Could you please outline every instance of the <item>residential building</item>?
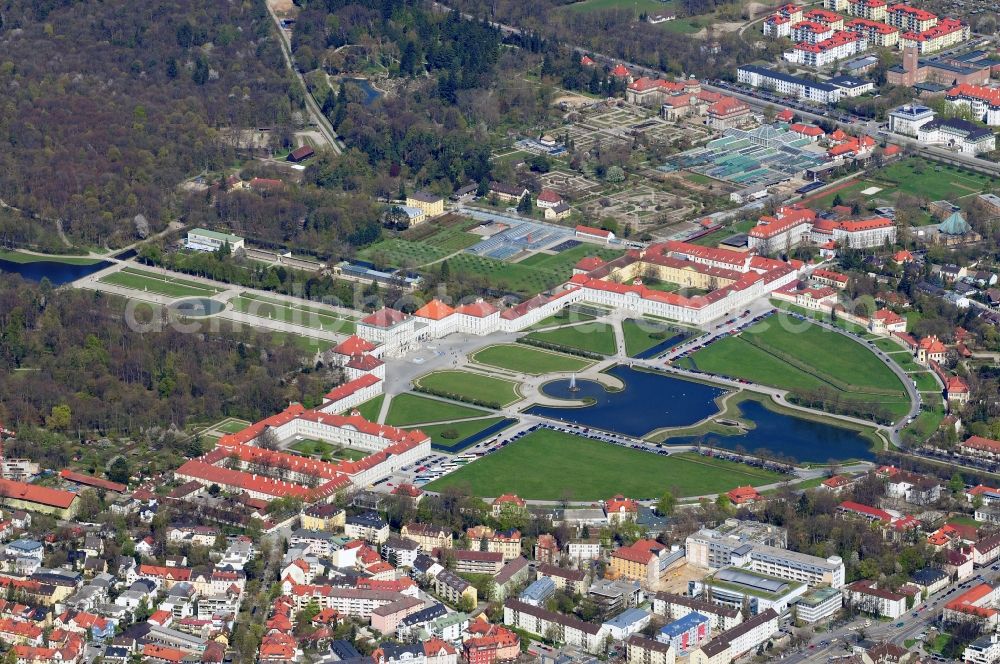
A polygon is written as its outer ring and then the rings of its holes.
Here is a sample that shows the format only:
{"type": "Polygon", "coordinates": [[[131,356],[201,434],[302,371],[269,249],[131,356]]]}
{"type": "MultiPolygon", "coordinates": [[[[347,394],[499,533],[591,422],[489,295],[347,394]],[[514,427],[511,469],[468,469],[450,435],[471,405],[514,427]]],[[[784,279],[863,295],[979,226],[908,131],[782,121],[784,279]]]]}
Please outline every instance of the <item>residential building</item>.
{"type": "Polygon", "coordinates": [[[657,634],[656,640],[670,645],[674,652],[683,656],[691,650],[700,646],[709,640],[711,636],[711,626],[709,618],[697,612],[691,612],[680,618],[663,626],[657,634]]]}
{"type": "Polygon", "coordinates": [[[331,503],[317,503],[306,508],[299,517],[302,528],[310,530],[318,530],[332,532],[342,529],[346,523],[346,511],[331,503]]]}
{"type": "Polygon", "coordinates": [[[966,646],[963,655],[964,664],[993,664],[1000,659],[1000,634],[994,632],[980,637],[976,639],[966,646]]]}
{"type": "Polygon", "coordinates": [[[982,621],[985,626],[995,631],[1000,621],[1000,612],[995,608],[1000,597],[1000,587],[995,587],[983,583],[973,587],[945,604],[943,614],[943,621],[950,623],[973,621],[982,621]]]}
{"type": "Polygon", "coordinates": [[[645,596],[638,581],[598,579],[588,588],[587,597],[593,601],[603,615],[612,615],[620,613],[626,609],[638,607],[643,601],[645,596]]]}
{"type": "Polygon", "coordinates": [[[602,627],[568,616],[556,613],[509,598],[504,605],[504,623],[518,628],[539,636],[553,635],[556,641],[581,648],[591,653],[598,653],[603,646],[605,633],[602,627]]]}
{"type": "Polygon", "coordinates": [[[581,566],[583,561],[596,560],[601,557],[601,543],[599,539],[595,538],[589,538],[587,539],[581,539],[569,540],[566,544],[566,550],[567,556],[575,562],[577,566],[581,566]]]}
{"type": "Polygon", "coordinates": [[[878,582],[870,580],[860,580],[848,585],[846,589],[847,600],[852,603],[856,610],[891,619],[899,618],[911,607],[920,602],[920,589],[910,583],[904,586],[897,592],[879,586],[878,582]]]}
{"type": "Polygon", "coordinates": [[[447,570],[443,570],[436,575],[433,580],[433,585],[435,592],[447,601],[456,605],[464,601],[474,606],[478,603],[477,589],[463,578],[447,570]]]}
{"type": "Polygon", "coordinates": [[[455,571],[465,574],[485,574],[494,575],[498,574],[504,565],[503,555],[499,552],[454,549],[446,552],[440,552],[439,557],[449,557],[455,562],[455,571]]]}
{"type": "Polygon", "coordinates": [[[518,598],[522,602],[536,606],[543,606],[546,600],[556,592],[556,585],[551,577],[539,577],[525,588],[521,593],[518,598]]]}
{"type": "Polygon", "coordinates": [[[536,573],[539,578],[547,577],[553,580],[556,589],[564,589],[573,594],[578,594],[582,595],[586,593],[588,587],[587,582],[587,575],[584,571],[580,570],[557,567],[552,565],[540,564],[537,568],[536,573]]]}
{"type": "Polygon", "coordinates": [[[670,645],[638,635],[632,635],[627,642],[627,664],[674,664],[676,660],[676,653],[670,645]]]}
{"type": "Polygon", "coordinates": [[[490,195],[495,197],[502,202],[515,203],[519,202],[525,196],[529,194],[528,190],[522,187],[494,181],[490,183],[489,188],[490,195]]]}
{"type": "MultiPolygon", "coordinates": [[[[468,631],[469,635],[463,643],[463,653],[468,664],[492,664],[516,660],[520,655],[520,640],[516,633],[499,625],[492,625],[484,620],[476,620],[470,626],[468,631]]],[[[662,664],[671,664],[667,662],[662,664]]]]}
{"type": "Polygon", "coordinates": [[[538,535],[534,548],[534,557],[537,561],[548,564],[557,564],[560,553],[558,543],[555,537],[548,533],[543,533],[538,535]]]}
{"type": "Polygon", "coordinates": [[[671,620],[676,620],[692,612],[697,612],[709,618],[712,630],[719,632],[727,630],[742,622],[744,618],[739,608],[733,608],[687,595],[679,595],[667,593],[655,593],[652,606],[654,613],[662,615],[671,620]]]}
{"type": "Polygon", "coordinates": [[[629,608],[601,624],[603,629],[610,637],[616,641],[622,641],[641,631],[650,623],[652,614],[646,611],[636,608],[629,608]]]}
{"type": "Polygon", "coordinates": [[[968,108],[975,119],[990,126],[1000,125],[1000,88],[989,86],[977,86],[965,84],[960,84],[948,90],[945,99],[949,106],[953,108],[968,108]]]}
{"type": "Polygon", "coordinates": [[[512,594],[515,589],[521,586],[527,581],[530,571],[529,563],[524,557],[518,557],[506,563],[500,571],[494,578],[493,593],[491,599],[495,601],[502,601],[512,594]]]}
{"type": "Polygon", "coordinates": [[[451,549],[453,545],[453,538],[451,530],[429,524],[412,522],[402,525],[400,535],[417,543],[425,553],[431,553],[436,549],[451,549]]]}

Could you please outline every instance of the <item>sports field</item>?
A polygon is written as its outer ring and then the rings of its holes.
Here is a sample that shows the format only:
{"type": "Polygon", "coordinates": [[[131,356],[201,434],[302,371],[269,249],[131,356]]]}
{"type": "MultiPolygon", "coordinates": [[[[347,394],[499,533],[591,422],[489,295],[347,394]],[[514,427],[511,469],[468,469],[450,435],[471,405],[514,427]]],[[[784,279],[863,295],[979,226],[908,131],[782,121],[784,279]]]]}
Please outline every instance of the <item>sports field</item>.
{"type": "Polygon", "coordinates": [[[414,380],[414,387],[424,388],[433,393],[442,396],[448,396],[461,400],[471,400],[479,403],[494,404],[498,406],[506,406],[520,400],[519,383],[514,381],[461,370],[444,370],[429,373],[414,380]]]}
{"type": "Polygon", "coordinates": [[[826,387],[842,392],[845,399],[877,402],[893,413],[904,414],[908,408],[908,399],[899,378],[876,356],[863,345],[841,334],[778,314],[762,321],[744,331],[741,335],[722,339],[691,355],[698,369],[788,390],[812,390],[826,387]]]}
{"type": "Polygon", "coordinates": [[[592,361],[542,349],[534,348],[521,344],[499,344],[481,349],[469,357],[472,362],[531,375],[538,375],[556,372],[569,372],[580,371],[592,365],[592,361]]]}
{"type": "Polygon", "coordinates": [[[783,476],[747,466],[685,453],[665,457],[604,443],[562,432],[541,429],[428,485],[427,490],[438,491],[446,487],[468,485],[476,496],[494,497],[510,491],[528,499],[547,500],[598,500],[619,493],[639,498],[659,497],[668,489],[676,489],[682,497],[725,492],[739,485],[762,485],[781,481],[783,476]]]}
{"type": "Polygon", "coordinates": [[[218,293],[223,289],[190,280],[163,275],[164,274],[129,267],[123,269],[99,279],[100,283],[106,283],[140,291],[154,293],[171,297],[209,297],[218,293]]]}
{"type": "Polygon", "coordinates": [[[525,338],[564,347],[605,355],[615,354],[616,347],[614,331],[612,325],[605,323],[585,323],[580,325],[565,327],[553,330],[532,332],[525,338]]]}
{"type": "Polygon", "coordinates": [[[229,301],[236,311],[258,317],[295,324],[314,329],[339,332],[345,334],[352,334],[356,331],[354,322],[336,314],[330,310],[302,304],[295,304],[248,293],[243,293],[229,301]]]}
{"type": "Polygon", "coordinates": [[[394,396],[391,400],[385,423],[394,426],[406,426],[424,423],[440,422],[488,415],[488,412],[480,409],[447,402],[411,393],[405,393],[394,396]]]}

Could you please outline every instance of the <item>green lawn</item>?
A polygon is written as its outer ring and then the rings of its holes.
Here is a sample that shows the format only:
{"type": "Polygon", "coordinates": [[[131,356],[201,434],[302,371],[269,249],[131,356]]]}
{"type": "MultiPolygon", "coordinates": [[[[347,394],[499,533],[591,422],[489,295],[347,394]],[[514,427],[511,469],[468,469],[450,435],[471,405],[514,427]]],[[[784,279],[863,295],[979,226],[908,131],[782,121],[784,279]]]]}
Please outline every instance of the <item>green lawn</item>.
{"type": "Polygon", "coordinates": [[[483,416],[489,413],[480,409],[446,402],[411,393],[404,393],[394,396],[391,400],[385,423],[394,426],[404,426],[483,416]]]}
{"type": "Polygon", "coordinates": [[[385,396],[384,394],[373,398],[359,405],[356,409],[363,418],[372,422],[376,421],[380,413],[384,400],[385,396]]]}
{"type": "Polygon", "coordinates": [[[919,158],[913,157],[890,165],[878,171],[878,179],[894,183],[900,191],[931,200],[959,198],[966,195],[980,192],[991,186],[995,186],[996,181],[987,176],[972,173],[919,158]]]}
{"type": "Polygon", "coordinates": [[[486,418],[452,423],[432,425],[424,425],[415,427],[432,437],[432,444],[442,447],[451,447],[463,440],[478,433],[483,430],[496,424],[501,421],[503,417],[486,418]]]}
{"type": "Polygon", "coordinates": [[[843,335],[778,314],[750,327],[739,336],[726,337],[691,355],[695,365],[701,370],[789,390],[812,390],[824,387],[842,391],[845,398],[880,403],[892,413],[906,413],[907,401],[903,385],[887,366],[865,346],[843,335]]]}
{"type": "Polygon", "coordinates": [[[519,383],[509,380],[461,370],[444,370],[429,373],[415,380],[414,385],[440,395],[452,395],[456,398],[472,400],[476,402],[506,406],[520,400],[519,383]]]}
{"type": "Polygon", "coordinates": [[[911,378],[916,382],[916,386],[919,391],[930,391],[937,392],[941,390],[940,386],[934,376],[929,372],[925,371],[920,373],[910,374],[911,378]]]}
{"type": "MultiPolygon", "coordinates": [[[[633,357],[674,336],[683,332],[682,330],[645,319],[627,319],[622,322],[622,328],[627,354],[633,357]]],[[[684,340],[680,339],[677,344],[684,340]]]]}
{"type": "Polygon", "coordinates": [[[215,428],[226,433],[236,433],[251,425],[250,423],[245,421],[236,421],[230,420],[215,428]]]}
{"type": "Polygon", "coordinates": [[[149,292],[172,297],[208,297],[220,293],[222,289],[189,280],[167,276],[157,273],[127,267],[101,278],[100,282],[119,286],[145,292],[149,292]]]}
{"type": "Polygon", "coordinates": [[[323,441],[311,439],[307,439],[296,442],[288,447],[290,449],[306,456],[318,456],[326,460],[340,459],[353,460],[358,460],[366,457],[370,453],[343,447],[335,446],[323,441]]]}
{"type": "Polygon", "coordinates": [[[909,351],[904,351],[900,352],[893,352],[888,356],[905,371],[914,371],[921,370],[926,368],[917,363],[909,351]]]}
{"type": "Polygon", "coordinates": [[[511,491],[525,498],[540,500],[598,500],[619,493],[639,498],[657,497],[669,489],[676,489],[682,497],[723,492],[740,485],[752,484],[759,485],[780,481],[782,476],[742,465],[689,454],[678,454],[665,457],[621,447],[561,432],[541,429],[428,485],[427,490],[438,491],[449,486],[468,485],[475,495],[490,497],[511,491]]]}
{"type": "Polygon", "coordinates": [[[711,18],[703,19],[688,17],[684,17],[658,24],[658,27],[667,32],[681,34],[692,34],[698,32],[703,27],[705,22],[711,22],[711,18]]]}
{"type": "Polygon", "coordinates": [[[401,238],[387,238],[358,252],[358,258],[372,262],[382,268],[412,268],[441,259],[453,252],[445,248],[436,246],[426,242],[405,240],[401,238]]]}
{"type": "Polygon", "coordinates": [[[41,255],[29,254],[17,251],[0,250],[0,260],[6,260],[14,263],[23,264],[39,262],[54,262],[72,265],[92,265],[101,261],[102,259],[77,256],[47,255],[41,255]]]}
{"type": "Polygon", "coordinates": [[[331,311],[305,305],[294,304],[273,300],[245,293],[230,300],[234,309],[239,312],[262,318],[300,325],[312,329],[332,331],[344,334],[352,334],[356,331],[354,322],[338,316],[331,311]]]}
{"type": "Polygon", "coordinates": [[[639,13],[658,13],[668,10],[673,10],[675,5],[671,2],[662,2],[658,0],[582,0],[565,6],[573,12],[588,12],[611,9],[632,9],[637,17],[639,13]]]}
{"type": "Polygon", "coordinates": [[[532,375],[538,375],[556,372],[578,372],[592,365],[593,361],[520,344],[499,344],[481,349],[470,356],[470,360],[477,363],[532,375]]]}
{"type": "Polygon", "coordinates": [[[290,333],[273,331],[267,331],[266,333],[274,342],[282,344],[286,346],[293,346],[297,348],[308,355],[313,356],[318,352],[326,351],[334,345],[328,340],[324,340],[290,333]]]}
{"type": "Polygon", "coordinates": [[[693,244],[713,247],[723,240],[735,234],[745,233],[757,224],[755,219],[746,219],[720,229],[693,241],[693,244]]]}
{"type": "Polygon", "coordinates": [[[875,346],[884,352],[891,353],[905,349],[901,344],[893,340],[886,338],[880,338],[872,341],[875,346]]]}
{"type": "MultiPolygon", "coordinates": [[[[823,321],[829,323],[830,321],[829,314],[822,312],[803,308],[787,302],[772,300],[771,303],[778,308],[784,311],[793,312],[811,319],[823,321]]],[[[863,336],[868,335],[867,329],[861,326],[841,318],[837,318],[832,322],[836,327],[863,336]]]]}
{"type": "Polygon", "coordinates": [[[558,325],[564,325],[572,323],[581,323],[595,320],[594,316],[573,311],[565,307],[558,313],[548,317],[529,327],[528,330],[535,330],[558,325]]]}
{"type": "Polygon", "coordinates": [[[615,354],[616,346],[613,327],[606,323],[585,323],[580,325],[565,327],[553,330],[532,332],[525,338],[559,346],[605,355],[615,354]]]}
{"type": "Polygon", "coordinates": [[[584,257],[597,256],[606,260],[611,260],[619,257],[624,254],[623,250],[600,247],[587,243],[583,243],[574,247],[555,254],[537,253],[519,262],[518,265],[524,265],[536,268],[558,270],[565,274],[567,279],[571,276],[572,268],[584,257]]]}

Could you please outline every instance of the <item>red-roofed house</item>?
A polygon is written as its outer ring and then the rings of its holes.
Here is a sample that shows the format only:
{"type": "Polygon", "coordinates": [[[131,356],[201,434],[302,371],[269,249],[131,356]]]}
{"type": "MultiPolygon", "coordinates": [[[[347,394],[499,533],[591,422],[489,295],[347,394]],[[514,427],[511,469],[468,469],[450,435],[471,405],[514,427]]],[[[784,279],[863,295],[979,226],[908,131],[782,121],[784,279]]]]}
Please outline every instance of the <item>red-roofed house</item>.
{"type": "Polygon", "coordinates": [[[516,660],[520,655],[520,643],[518,635],[514,632],[500,625],[492,625],[486,622],[485,615],[481,614],[473,621],[468,630],[469,637],[463,642],[463,654],[468,664],[494,664],[516,660]]]}
{"type": "Polygon", "coordinates": [[[69,469],[65,469],[60,472],[60,477],[67,481],[80,485],[92,487],[103,490],[118,493],[124,493],[128,487],[124,484],[114,482],[82,473],[76,472],[69,469]]]}
{"type": "Polygon", "coordinates": [[[835,271],[820,268],[813,271],[811,276],[813,280],[818,283],[840,289],[846,288],[849,282],[849,276],[835,271]]]}
{"type": "Polygon", "coordinates": [[[920,339],[917,347],[916,360],[918,363],[926,366],[933,362],[941,363],[946,360],[947,350],[944,344],[934,334],[920,339]]]}
{"type": "Polygon", "coordinates": [[[536,206],[540,208],[553,208],[563,202],[562,197],[557,193],[551,189],[543,188],[536,198],[536,206]]]}
{"type": "Polygon", "coordinates": [[[588,256],[579,260],[574,267],[573,274],[585,274],[593,271],[605,265],[606,261],[598,256],[588,256]]]}
{"type": "Polygon", "coordinates": [[[593,59],[586,55],[581,56],[580,65],[587,67],[592,67],[597,63],[593,59]]]}
{"type": "Polygon", "coordinates": [[[605,501],[604,508],[609,524],[614,524],[629,521],[634,521],[638,515],[638,505],[636,501],[619,494],[605,501]]]}
{"type": "Polygon", "coordinates": [[[0,478],[0,493],[4,498],[4,502],[7,507],[14,509],[20,509],[49,514],[65,520],[72,519],[75,515],[79,504],[76,493],[65,491],[0,478]]]}
{"type": "Polygon", "coordinates": [[[970,389],[966,382],[959,376],[950,376],[947,380],[945,389],[948,401],[957,403],[961,405],[968,403],[970,396],[970,389]]]}
{"type": "Polygon", "coordinates": [[[618,63],[611,71],[611,76],[616,78],[625,79],[631,82],[632,78],[632,74],[628,68],[622,64],[618,63]]]}
{"type": "Polygon", "coordinates": [[[894,312],[886,308],[882,308],[875,312],[872,316],[869,322],[869,329],[875,333],[887,334],[891,332],[905,332],[906,328],[906,320],[894,312]]]}
{"type": "Polygon", "coordinates": [[[752,121],[752,115],[749,106],[744,102],[731,97],[724,97],[720,100],[715,102],[708,106],[706,124],[713,128],[721,130],[743,126],[752,121]]]}
{"type": "Polygon", "coordinates": [[[732,504],[737,506],[750,505],[761,500],[762,497],[754,487],[748,485],[738,487],[731,490],[726,494],[732,504]]]}
{"type": "Polygon", "coordinates": [[[838,493],[850,486],[854,483],[854,480],[843,475],[835,475],[821,482],[820,488],[827,491],[838,493]]]}
{"type": "Polygon", "coordinates": [[[897,264],[903,264],[913,262],[914,258],[910,252],[904,249],[896,252],[893,256],[893,262],[897,264]]]}
{"type": "Polygon", "coordinates": [[[505,513],[523,513],[526,509],[527,502],[514,494],[504,494],[494,500],[491,507],[491,511],[494,518],[498,518],[505,513]]]}
{"type": "Polygon", "coordinates": [[[778,112],[775,118],[779,121],[788,123],[794,119],[794,114],[792,110],[788,108],[785,108],[778,112]]]}

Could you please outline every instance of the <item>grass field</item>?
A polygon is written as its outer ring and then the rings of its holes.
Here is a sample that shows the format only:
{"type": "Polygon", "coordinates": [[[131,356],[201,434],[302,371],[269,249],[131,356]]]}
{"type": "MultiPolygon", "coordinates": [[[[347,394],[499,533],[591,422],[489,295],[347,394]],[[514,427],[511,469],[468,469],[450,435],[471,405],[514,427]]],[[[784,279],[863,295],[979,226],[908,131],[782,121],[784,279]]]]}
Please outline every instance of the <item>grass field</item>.
{"type": "Polygon", "coordinates": [[[494,425],[501,421],[503,417],[493,417],[452,423],[431,425],[422,425],[417,428],[432,437],[432,444],[444,447],[449,447],[494,425]]]}
{"type": "MultiPolygon", "coordinates": [[[[682,332],[681,330],[644,319],[627,319],[622,322],[622,329],[626,350],[629,356],[635,356],[682,332]]],[[[678,344],[684,339],[679,339],[678,344]]]]}
{"type": "Polygon", "coordinates": [[[119,286],[145,292],[149,292],[172,297],[208,297],[220,293],[222,289],[186,279],[165,276],[158,273],[127,267],[119,271],[101,278],[100,282],[119,286]]]}
{"type": "Polygon", "coordinates": [[[403,426],[446,421],[483,416],[489,413],[480,409],[446,402],[411,393],[404,393],[393,397],[390,404],[385,423],[394,426],[403,426]]]}
{"type": "Polygon", "coordinates": [[[468,358],[477,363],[531,375],[538,375],[556,372],[567,372],[580,371],[592,365],[592,361],[542,349],[534,348],[521,344],[500,344],[481,349],[468,358]]]}
{"type": "MultiPolygon", "coordinates": [[[[811,319],[830,323],[829,315],[823,312],[808,309],[783,301],[771,300],[771,304],[784,311],[793,312],[811,319]]],[[[832,323],[837,327],[846,331],[865,336],[868,334],[866,328],[841,318],[838,318],[832,323]]]]}
{"type": "Polygon", "coordinates": [[[387,238],[358,252],[358,258],[372,262],[381,267],[404,268],[412,268],[441,259],[453,252],[445,248],[436,246],[426,242],[405,240],[401,238],[387,238]]]}
{"type": "Polygon", "coordinates": [[[926,368],[916,362],[912,355],[909,351],[902,351],[889,353],[890,358],[900,366],[905,371],[918,371],[926,368]]]}
{"type": "Polygon", "coordinates": [[[361,404],[356,408],[362,417],[372,422],[376,421],[380,413],[384,400],[385,396],[384,394],[373,398],[361,404]]]}
{"type": "MultiPolygon", "coordinates": [[[[878,171],[877,176],[861,179],[838,191],[820,197],[809,204],[814,208],[829,207],[838,194],[842,200],[858,198],[865,202],[881,199],[893,202],[902,192],[930,200],[954,200],[983,191],[997,182],[986,176],[976,174],[916,157],[912,157],[890,165],[878,171]],[[870,196],[859,193],[870,187],[878,187],[882,190],[870,196]]],[[[924,225],[934,221],[929,214],[916,221],[914,225],[924,225]]]]}
{"type": "Polygon", "coordinates": [[[354,322],[333,314],[333,312],[315,307],[284,302],[264,297],[244,293],[229,300],[236,311],[263,318],[300,325],[314,329],[334,331],[346,334],[352,334],[356,331],[354,322]]]}
{"type": "Polygon", "coordinates": [[[526,336],[529,339],[604,355],[610,355],[615,353],[616,347],[614,331],[611,325],[606,323],[585,323],[580,325],[565,327],[553,330],[533,332],[526,336]]]}
{"type": "Polygon", "coordinates": [[[273,331],[267,331],[268,336],[275,342],[288,346],[293,346],[313,357],[318,352],[322,352],[327,350],[333,345],[331,341],[321,339],[283,332],[273,331]]]}
{"type": "Polygon", "coordinates": [[[892,353],[903,350],[903,346],[895,341],[887,338],[878,338],[871,343],[884,352],[888,353],[892,353]]]}
{"type": "Polygon", "coordinates": [[[611,260],[619,257],[625,253],[621,250],[600,247],[590,244],[584,243],[555,254],[537,253],[519,262],[518,265],[524,265],[536,268],[551,270],[558,270],[568,278],[572,275],[572,269],[583,257],[596,256],[606,260],[611,260]]]}
{"type": "Polygon", "coordinates": [[[440,394],[449,394],[486,403],[494,403],[506,406],[521,399],[518,382],[461,370],[444,370],[425,374],[414,381],[415,386],[426,388],[440,394]]]}
{"type": "Polygon", "coordinates": [[[528,330],[535,330],[558,325],[564,325],[572,323],[581,323],[595,320],[595,317],[588,314],[573,312],[565,308],[558,313],[548,317],[529,327],[528,330]]]}
{"type": "Polygon", "coordinates": [[[243,430],[251,424],[245,421],[240,421],[230,420],[215,428],[226,433],[236,433],[243,430]]]}
{"type": "Polygon", "coordinates": [[[916,382],[916,386],[919,391],[931,391],[936,392],[941,390],[937,381],[933,375],[929,372],[925,371],[925,372],[910,374],[911,378],[916,382]]]}
{"type": "Polygon", "coordinates": [[[17,251],[0,250],[0,260],[5,260],[13,263],[24,264],[39,262],[53,262],[71,265],[92,265],[101,261],[102,259],[77,256],[41,255],[29,254],[17,251]]]}
{"type": "Polygon", "coordinates": [[[713,247],[723,240],[732,235],[740,233],[745,233],[751,229],[756,224],[756,220],[752,219],[746,219],[706,235],[693,241],[694,244],[713,247]]]}
{"type": "Polygon", "coordinates": [[[669,489],[676,489],[682,497],[723,492],[740,485],[752,484],[759,485],[780,481],[782,476],[742,465],[689,454],[678,454],[665,457],[616,446],[561,432],[541,429],[504,448],[428,485],[427,490],[437,491],[449,486],[469,485],[475,495],[490,497],[512,492],[529,499],[558,500],[569,497],[573,500],[597,500],[619,493],[639,498],[657,497],[669,489]]]}
{"type": "Polygon", "coordinates": [[[844,391],[847,398],[881,403],[889,412],[903,414],[908,409],[908,399],[898,377],[876,356],[861,344],[845,336],[811,324],[807,325],[793,319],[783,321],[784,315],[777,314],[749,328],[741,335],[722,339],[695,353],[691,358],[700,370],[749,380],[761,384],[789,390],[810,390],[824,387],[844,391]],[[785,353],[790,361],[774,353],[785,353]]]}
{"type": "Polygon", "coordinates": [[[662,2],[658,0],[582,0],[565,6],[572,12],[587,12],[611,9],[632,9],[636,15],[643,13],[658,13],[676,8],[672,2],[662,2]]]}

